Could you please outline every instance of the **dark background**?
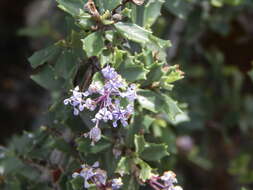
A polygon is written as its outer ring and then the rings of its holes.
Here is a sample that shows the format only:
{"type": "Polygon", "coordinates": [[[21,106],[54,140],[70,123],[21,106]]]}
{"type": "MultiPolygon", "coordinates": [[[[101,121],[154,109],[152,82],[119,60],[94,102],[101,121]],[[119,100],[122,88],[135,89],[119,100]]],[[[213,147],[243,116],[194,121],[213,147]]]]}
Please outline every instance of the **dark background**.
{"type": "Polygon", "coordinates": [[[14,1],[0,0],[0,55],[1,60],[0,81],[0,111],[1,115],[0,120],[1,131],[0,136],[0,143],[4,143],[13,133],[19,133],[24,129],[30,128],[33,124],[35,119],[40,113],[40,108],[45,91],[29,79],[32,70],[28,63],[27,59],[32,53],[31,47],[29,45],[29,38],[18,36],[16,31],[25,26],[26,7],[33,1],[25,0],[18,0],[14,1]]]}

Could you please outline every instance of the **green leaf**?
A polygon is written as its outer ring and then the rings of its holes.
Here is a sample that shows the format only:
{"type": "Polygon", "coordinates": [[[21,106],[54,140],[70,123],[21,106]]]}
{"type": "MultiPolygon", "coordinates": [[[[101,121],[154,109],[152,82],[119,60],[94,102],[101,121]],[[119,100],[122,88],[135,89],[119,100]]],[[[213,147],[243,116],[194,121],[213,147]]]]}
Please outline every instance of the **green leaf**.
{"type": "Polygon", "coordinates": [[[211,5],[215,6],[216,7],[222,7],[223,5],[223,0],[211,0],[211,5]]]}
{"type": "Polygon", "coordinates": [[[101,141],[95,144],[95,145],[91,147],[91,153],[95,154],[98,153],[102,152],[103,151],[107,150],[111,147],[111,143],[107,141],[103,140],[99,140],[101,141]]]}
{"type": "Polygon", "coordinates": [[[121,34],[126,38],[135,42],[143,44],[150,42],[149,35],[152,34],[150,31],[146,30],[143,28],[135,24],[129,23],[125,23],[119,22],[115,24],[114,25],[120,34],[121,34]]]}
{"type": "Polygon", "coordinates": [[[76,58],[73,53],[72,50],[65,50],[67,51],[62,51],[62,52],[57,61],[55,67],[55,72],[58,77],[62,77],[66,79],[68,79],[71,75],[73,73],[73,69],[75,69],[77,67],[76,58]]]}
{"type": "Polygon", "coordinates": [[[162,82],[167,83],[172,83],[176,81],[180,80],[184,78],[183,73],[180,69],[179,71],[178,65],[173,65],[175,66],[170,66],[169,69],[165,75],[165,76],[162,77],[162,82]]]}
{"type": "Polygon", "coordinates": [[[16,179],[12,180],[8,181],[10,180],[7,181],[5,190],[22,190],[22,187],[21,182],[16,179]]]}
{"type": "Polygon", "coordinates": [[[101,54],[100,53],[99,58],[100,64],[102,68],[106,65],[111,62],[113,62],[112,59],[113,59],[113,55],[111,51],[107,50],[103,50],[101,54]]]}
{"type": "Polygon", "coordinates": [[[76,140],[77,146],[77,150],[82,153],[89,153],[90,151],[91,141],[90,143],[89,139],[85,138],[77,138],[76,140]]]}
{"type": "Polygon", "coordinates": [[[93,32],[84,39],[82,40],[83,44],[83,48],[85,51],[88,57],[94,56],[98,56],[99,53],[101,53],[104,47],[104,43],[102,33],[100,32],[93,32]]]}
{"type": "Polygon", "coordinates": [[[138,157],[134,159],[135,164],[136,164],[140,166],[140,173],[139,178],[143,181],[145,181],[151,178],[152,174],[152,168],[145,162],[139,158],[138,157]]]}
{"type": "Polygon", "coordinates": [[[170,41],[168,40],[164,40],[157,37],[153,35],[149,35],[149,36],[151,43],[147,45],[149,46],[146,47],[152,48],[150,49],[158,51],[161,50],[165,48],[171,47],[172,45],[170,41]]]}
{"type": "Polygon", "coordinates": [[[161,13],[160,12],[162,6],[165,1],[166,0],[149,0],[147,4],[145,5],[144,12],[144,16],[143,21],[144,19],[143,23],[145,28],[150,28],[154,23],[158,17],[161,13]]]}
{"type": "Polygon", "coordinates": [[[88,0],[56,0],[58,4],[58,7],[64,11],[75,17],[80,15],[84,13],[83,7],[87,1],[88,0]]]}
{"type": "Polygon", "coordinates": [[[138,101],[142,107],[146,109],[155,113],[159,112],[162,108],[161,104],[162,105],[164,105],[164,101],[162,97],[157,93],[149,90],[138,90],[137,95],[138,93],[138,101]]]}
{"type": "Polygon", "coordinates": [[[125,17],[131,18],[132,10],[133,9],[130,9],[126,7],[127,8],[124,8],[121,12],[122,16],[125,17]]]}
{"type": "Polygon", "coordinates": [[[50,46],[44,49],[40,50],[36,52],[28,59],[32,67],[35,68],[41,65],[42,65],[48,61],[50,61],[56,57],[60,52],[61,48],[58,46],[53,45],[51,46],[50,46]]]}
{"type": "Polygon", "coordinates": [[[120,174],[122,176],[126,174],[130,174],[131,167],[130,162],[130,158],[128,157],[121,157],[120,161],[118,162],[116,171],[115,172],[120,174]]]}
{"type": "Polygon", "coordinates": [[[131,7],[131,14],[130,19],[131,17],[132,22],[140,26],[143,26],[143,20],[144,10],[144,6],[139,6],[132,4],[131,7]]]}
{"type": "Polygon", "coordinates": [[[163,107],[165,112],[170,120],[175,120],[175,119],[178,114],[182,114],[183,112],[179,107],[177,102],[170,97],[166,95],[162,95],[165,100],[165,103],[163,107]]]}
{"type": "Polygon", "coordinates": [[[168,151],[167,153],[168,146],[164,144],[160,144],[150,143],[146,142],[143,135],[142,136],[136,135],[135,134],[135,139],[134,139],[136,151],[142,159],[149,161],[158,161],[162,158],[169,155],[168,151]]]}
{"type": "Polygon", "coordinates": [[[84,181],[82,177],[79,176],[71,180],[71,183],[73,190],[80,190],[84,188],[84,181]]]}
{"type": "Polygon", "coordinates": [[[144,50],[143,54],[142,55],[143,60],[145,64],[145,66],[151,66],[154,62],[154,58],[151,50],[144,50]]]}
{"type": "Polygon", "coordinates": [[[170,83],[173,83],[184,78],[184,72],[183,72],[180,70],[178,65],[173,65],[175,66],[170,66],[164,69],[165,70],[167,70],[164,76],[161,77],[160,81],[161,87],[168,90],[173,90],[171,89],[175,86],[170,83]]]}
{"type": "Polygon", "coordinates": [[[11,149],[15,150],[15,153],[16,151],[18,155],[24,155],[30,151],[31,146],[28,145],[31,143],[31,139],[26,135],[21,135],[23,136],[13,136],[9,146],[10,146],[11,149]]]}
{"type": "Polygon", "coordinates": [[[169,126],[168,127],[166,122],[165,121],[166,126],[164,128],[155,121],[153,125],[152,126],[154,136],[161,139],[163,143],[165,143],[168,147],[168,151],[175,154],[177,152],[176,141],[176,136],[174,132],[173,132],[169,126]]]}
{"type": "Polygon", "coordinates": [[[151,68],[148,69],[150,70],[149,73],[147,75],[147,81],[146,79],[142,85],[145,86],[152,84],[153,82],[160,81],[163,74],[162,69],[163,64],[161,63],[157,63],[157,62],[153,64],[152,64],[151,68]]]}
{"type": "Polygon", "coordinates": [[[16,173],[25,166],[23,162],[19,159],[15,157],[8,157],[3,161],[4,173],[8,174],[12,173],[16,173]]]}
{"type": "Polygon", "coordinates": [[[123,50],[121,50],[116,47],[114,50],[113,56],[113,60],[112,61],[115,68],[117,68],[120,64],[121,63],[123,62],[124,58],[124,56],[127,56],[127,52],[123,50]]]}
{"type": "Polygon", "coordinates": [[[135,24],[129,23],[122,23],[120,22],[115,24],[114,25],[120,34],[124,37],[130,40],[141,44],[145,47],[146,47],[150,50],[154,51],[154,52],[158,53],[158,58],[161,60],[165,61],[166,55],[165,48],[172,46],[169,40],[163,40],[152,35],[152,32],[149,31],[135,24]]]}
{"type": "Polygon", "coordinates": [[[134,141],[136,152],[139,154],[141,154],[144,150],[147,145],[145,140],[143,136],[135,135],[134,141]]]}
{"type": "Polygon", "coordinates": [[[144,130],[144,132],[149,133],[149,129],[151,125],[154,121],[155,119],[151,117],[148,115],[144,115],[141,121],[142,121],[141,125],[144,130]]]}
{"type": "Polygon", "coordinates": [[[185,19],[189,13],[191,9],[191,5],[190,2],[189,2],[185,0],[167,0],[165,3],[165,5],[166,9],[176,16],[182,19],[185,19]]]}
{"type": "Polygon", "coordinates": [[[61,89],[64,82],[61,78],[55,77],[55,72],[54,68],[53,68],[49,65],[45,65],[38,74],[32,75],[31,78],[33,80],[40,85],[45,88],[52,91],[59,89],[61,89]]]}
{"type": "Polygon", "coordinates": [[[150,41],[150,43],[146,44],[147,49],[148,49],[156,53],[157,55],[156,54],[157,59],[161,61],[166,62],[166,57],[167,55],[166,50],[167,48],[172,46],[170,41],[169,40],[165,40],[155,37],[157,36],[149,35],[150,41]]]}
{"type": "Polygon", "coordinates": [[[151,117],[148,115],[140,114],[136,114],[134,117],[134,121],[130,124],[128,129],[127,130],[127,135],[126,142],[127,146],[132,148],[134,145],[134,135],[139,133],[139,132],[143,130],[145,133],[149,133],[150,132],[149,129],[151,125],[155,119],[151,117]]]}
{"type": "Polygon", "coordinates": [[[67,143],[64,139],[58,138],[56,139],[55,139],[51,147],[54,148],[55,148],[65,153],[70,153],[72,152],[72,148],[69,143],[67,143]]]}
{"type": "Polygon", "coordinates": [[[125,79],[130,82],[133,82],[139,80],[146,79],[146,75],[148,72],[148,70],[144,68],[144,66],[143,65],[134,63],[132,59],[131,58],[127,58],[124,62],[121,63],[118,69],[119,74],[125,79]]]}
{"type": "Polygon", "coordinates": [[[121,0],[105,0],[107,1],[101,0],[95,0],[95,4],[98,6],[101,13],[105,12],[106,10],[110,10],[110,11],[117,7],[121,2],[121,0]]]}
{"type": "Polygon", "coordinates": [[[83,29],[86,30],[91,28],[91,26],[95,24],[93,20],[89,19],[92,17],[88,14],[86,15],[87,14],[83,15],[82,16],[82,17],[78,19],[77,25],[83,29]]]}
{"type": "Polygon", "coordinates": [[[140,186],[135,177],[136,176],[130,175],[126,176],[124,176],[123,181],[123,185],[122,190],[139,190],[139,186],[140,186]]]}
{"type": "Polygon", "coordinates": [[[37,180],[40,176],[40,172],[36,169],[28,165],[24,165],[26,166],[21,169],[17,171],[23,176],[29,179],[30,180],[37,180]]]}
{"type": "Polygon", "coordinates": [[[96,154],[106,150],[110,148],[111,147],[111,143],[107,140],[104,138],[102,138],[99,142],[98,141],[95,145],[91,146],[91,142],[90,139],[86,138],[78,138],[76,141],[78,145],[77,149],[78,151],[83,153],[87,155],[88,154],[96,154]]]}
{"type": "Polygon", "coordinates": [[[168,150],[167,152],[168,146],[164,144],[160,144],[150,143],[149,142],[148,147],[144,148],[146,149],[141,153],[140,157],[145,160],[148,161],[159,161],[164,157],[169,155],[168,150]]]}

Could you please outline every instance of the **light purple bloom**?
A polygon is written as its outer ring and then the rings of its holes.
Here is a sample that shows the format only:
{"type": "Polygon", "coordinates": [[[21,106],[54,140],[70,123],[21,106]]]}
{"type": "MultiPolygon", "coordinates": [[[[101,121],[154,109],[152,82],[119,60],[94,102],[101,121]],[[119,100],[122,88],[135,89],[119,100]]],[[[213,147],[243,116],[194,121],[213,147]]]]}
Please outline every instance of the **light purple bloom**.
{"type": "Polygon", "coordinates": [[[86,98],[85,105],[84,106],[91,111],[94,111],[96,108],[96,102],[89,98],[87,100],[86,98]]]}
{"type": "Polygon", "coordinates": [[[74,108],[74,111],[73,113],[76,117],[79,113],[79,110],[76,108],[74,108]]]}
{"type": "Polygon", "coordinates": [[[79,176],[83,178],[84,180],[84,188],[89,188],[91,184],[90,185],[89,181],[91,178],[95,178],[98,174],[95,169],[99,167],[99,163],[97,162],[96,162],[91,166],[85,164],[80,167],[82,167],[82,171],[81,169],[80,173],[74,172],[72,175],[73,178],[75,178],[79,176]]]}
{"type": "Polygon", "coordinates": [[[72,96],[71,97],[64,100],[64,104],[67,105],[69,104],[73,106],[74,108],[73,114],[76,115],[78,115],[80,111],[83,111],[85,104],[84,106],[85,101],[83,99],[84,95],[85,97],[84,93],[79,92],[79,88],[78,86],[73,90],[71,90],[72,94],[72,96]]]}
{"type": "Polygon", "coordinates": [[[87,92],[86,90],[86,94],[88,95],[91,95],[96,93],[100,93],[101,90],[100,85],[98,82],[94,82],[96,83],[92,83],[89,87],[87,92]]]}
{"type": "Polygon", "coordinates": [[[161,176],[161,180],[164,181],[165,185],[167,186],[171,186],[174,184],[172,183],[177,183],[176,175],[175,173],[171,171],[166,171],[168,172],[164,172],[163,176],[161,176]]]}
{"type": "Polygon", "coordinates": [[[133,106],[130,104],[128,105],[126,109],[122,109],[120,106],[119,102],[117,100],[115,103],[115,108],[113,112],[114,121],[113,124],[114,127],[117,127],[117,122],[120,121],[123,126],[125,127],[129,124],[128,123],[127,121],[130,115],[133,114],[133,106]]]}
{"type": "Polygon", "coordinates": [[[72,175],[73,178],[79,177],[83,178],[84,182],[84,188],[87,189],[92,185],[94,185],[99,189],[103,188],[104,189],[106,187],[111,186],[113,190],[117,190],[118,189],[123,185],[121,180],[120,178],[111,180],[112,181],[107,181],[107,172],[99,168],[99,164],[100,163],[96,162],[91,166],[87,165],[86,164],[82,165],[82,170],[78,173],[79,172],[74,172],[72,175]]]}
{"type": "Polygon", "coordinates": [[[154,189],[165,190],[184,190],[179,186],[174,186],[174,183],[177,183],[176,174],[174,172],[170,171],[166,171],[162,176],[159,176],[154,174],[148,181],[148,182],[154,189]]]}
{"type": "Polygon", "coordinates": [[[94,143],[98,142],[101,138],[101,131],[99,127],[97,126],[93,127],[88,133],[84,134],[85,137],[89,137],[92,141],[92,145],[94,145],[94,143]]]}
{"type": "Polygon", "coordinates": [[[118,77],[118,73],[116,72],[114,68],[111,68],[109,65],[107,66],[106,67],[102,69],[102,73],[105,79],[111,80],[117,78],[118,77]]]}
{"type": "Polygon", "coordinates": [[[98,113],[95,115],[95,119],[98,120],[104,120],[102,121],[107,122],[109,120],[113,120],[113,115],[105,106],[104,108],[100,109],[98,113]]]}
{"type": "Polygon", "coordinates": [[[122,95],[120,96],[124,98],[125,96],[129,101],[133,102],[137,97],[136,89],[136,85],[132,84],[131,83],[130,88],[129,86],[126,92],[123,92],[119,95],[122,95]]]}
{"type": "Polygon", "coordinates": [[[124,126],[124,127],[128,125],[128,121],[129,117],[133,114],[134,110],[134,101],[137,97],[136,90],[136,85],[132,84],[128,87],[127,83],[122,78],[115,70],[109,66],[104,67],[101,72],[104,78],[104,83],[102,86],[100,82],[95,82],[90,85],[87,91],[81,92],[78,86],[73,90],[71,90],[72,94],[70,98],[64,100],[64,105],[71,105],[74,110],[74,115],[77,115],[85,109],[85,108],[91,111],[98,109],[96,114],[92,121],[96,123],[96,127],[92,128],[90,132],[85,136],[91,138],[93,143],[98,141],[101,137],[101,130],[97,128],[100,121],[107,122],[112,120],[113,127],[117,127],[119,122],[124,126]],[[120,103],[122,98],[129,103],[123,107],[120,103]],[[91,95],[96,98],[91,99],[91,95]]]}

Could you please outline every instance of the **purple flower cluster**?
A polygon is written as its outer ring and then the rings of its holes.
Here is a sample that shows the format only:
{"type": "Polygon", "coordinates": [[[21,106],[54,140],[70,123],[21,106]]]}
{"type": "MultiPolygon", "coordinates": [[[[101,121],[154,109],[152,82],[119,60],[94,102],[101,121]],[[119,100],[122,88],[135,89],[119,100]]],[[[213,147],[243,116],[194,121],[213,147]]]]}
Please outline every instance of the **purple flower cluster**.
{"type": "Polygon", "coordinates": [[[95,127],[92,128],[90,132],[84,135],[92,140],[92,143],[99,141],[101,137],[101,131],[98,126],[100,121],[106,122],[111,121],[113,122],[113,127],[117,127],[120,122],[124,126],[128,126],[128,120],[130,116],[134,111],[133,102],[137,97],[136,90],[136,86],[132,83],[129,87],[127,84],[117,72],[113,68],[108,65],[101,71],[104,79],[104,83],[102,86],[99,82],[95,82],[90,85],[87,91],[81,92],[78,86],[73,90],[71,90],[72,96],[64,100],[64,105],[71,105],[74,109],[74,115],[77,115],[85,109],[92,111],[99,109],[92,120],[95,124],[95,127]],[[121,106],[122,100],[126,100],[128,104],[125,107],[121,106]],[[90,99],[91,96],[96,98],[90,99]]]}
{"type": "Polygon", "coordinates": [[[183,190],[182,187],[177,185],[175,187],[174,183],[177,183],[176,174],[174,172],[170,171],[166,171],[162,176],[154,175],[148,181],[148,183],[153,189],[158,190],[183,190]]]}
{"type": "Polygon", "coordinates": [[[110,188],[113,190],[115,190],[120,189],[120,188],[123,184],[121,178],[115,178],[111,180],[107,180],[107,175],[106,171],[100,169],[99,167],[99,163],[97,162],[95,162],[92,166],[86,165],[87,164],[82,165],[82,168],[80,172],[76,172],[72,174],[73,179],[74,178],[78,177],[78,176],[83,178],[84,180],[84,188],[87,189],[93,185],[94,185],[99,189],[105,189],[110,188]]]}

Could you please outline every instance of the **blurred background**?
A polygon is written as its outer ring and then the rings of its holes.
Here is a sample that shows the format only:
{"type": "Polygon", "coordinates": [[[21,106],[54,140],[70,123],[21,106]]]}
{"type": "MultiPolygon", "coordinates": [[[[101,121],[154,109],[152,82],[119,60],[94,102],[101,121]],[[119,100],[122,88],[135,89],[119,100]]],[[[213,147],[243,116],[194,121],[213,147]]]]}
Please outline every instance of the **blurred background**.
{"type": "MultiPolygon", "coordinates": [[[[184,104],[190,119],[183,118],[184,122],[179,123],[177,127],[171,127],[173,133],[168,137],[171,141],[171,149],[172,155],[168,161],[175,165],[179,171],[179,176],[183,182],[185,190],[233,190],[247,188],[248,190],[253,189],[253,92],[252,84],[253,76],[252,66],[253,60],[253,0],[166,0],[162,11],[162,15],[153,27],[154,33],[164,39],[172,40],[173,47],[168,50],[168,59],[171,65],[178,64],[185,73],[185,79],[177,83],[174,96],[184,104]]],[[[1,128],[0,139],[0,144],[5,145],[10,137],[23,131],[39,126],[41,116],[47,109],[47,105],[51,102],[48,92],[30,80],[29,76],[34,72],[26,59],[35,51],[64,37],[66,26],[63,13],[57,9],[55,2],[51,0],[16,0],[10,1],[0,0],[0,55],[2,68],[0,72],[0,124],[1,128]]]]}

